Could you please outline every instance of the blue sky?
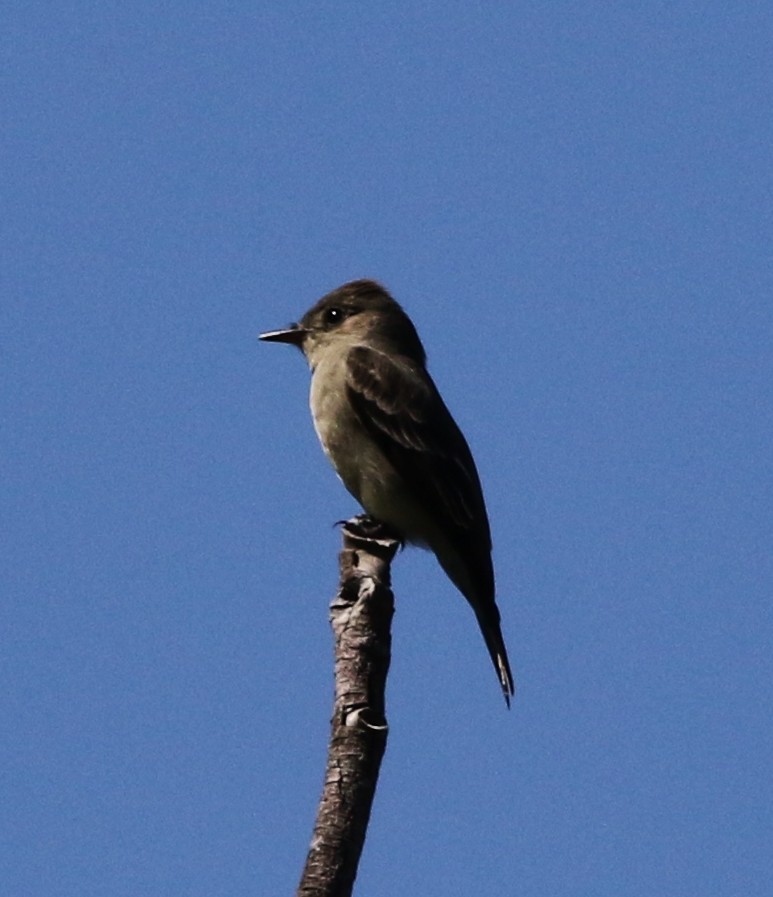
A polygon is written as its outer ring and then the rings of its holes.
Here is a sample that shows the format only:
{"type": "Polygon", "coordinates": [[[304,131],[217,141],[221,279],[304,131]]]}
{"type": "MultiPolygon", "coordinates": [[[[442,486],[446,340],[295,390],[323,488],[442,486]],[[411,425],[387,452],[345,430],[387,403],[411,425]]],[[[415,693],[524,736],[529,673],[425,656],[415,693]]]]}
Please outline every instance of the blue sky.
{"type": "Polygon", "coordinates": [[[305,857],[322,779],[333,683],[327,607],[336,585],[337,521],[357,510],[318,448],[307,410],[308,371],[297,351],[256,342],[257,333],[293,321],[323,293],[354,276],[381,279],[415,319],[429,354],[431,370],[477,457],[492,520],[500,607],[519,692],[508,714],[469,609],[428,554],[408,549],[393,564],[397,609],[388,703],[391,734],[358,881],[358,894],[686,897],[765,893],[773,878],[771,675],[773,275],[771,262],[773,11],[768,3],[394,3],[377,7],[337,3],[23,3],[5,9],[2,52],[0,502],[1,881],[8,897],[292,894],[305,857]]]}

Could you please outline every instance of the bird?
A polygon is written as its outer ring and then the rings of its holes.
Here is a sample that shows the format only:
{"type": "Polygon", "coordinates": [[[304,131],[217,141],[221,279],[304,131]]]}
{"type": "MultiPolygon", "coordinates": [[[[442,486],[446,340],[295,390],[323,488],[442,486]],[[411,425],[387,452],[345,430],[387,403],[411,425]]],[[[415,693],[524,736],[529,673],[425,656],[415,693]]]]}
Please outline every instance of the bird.
{"type": "Polygon", "coordinates": [[[500,613],[496,602],[490,527],[479,476],[467,441],[447,408],[427,369],[425,350],[413,322],[397,301],[377,281],[361,279],[348,282],[323,296],[299,321],[286,328],[259,334],[262,341],[288,343],[301,349],[311,369],[310,405],[314,426],[324,451],[344,485],[369,515],[387,525],[402,541],[432,550],[448,577],[473,609],[508,708],[516,689],[502,633],[500,613]]]}

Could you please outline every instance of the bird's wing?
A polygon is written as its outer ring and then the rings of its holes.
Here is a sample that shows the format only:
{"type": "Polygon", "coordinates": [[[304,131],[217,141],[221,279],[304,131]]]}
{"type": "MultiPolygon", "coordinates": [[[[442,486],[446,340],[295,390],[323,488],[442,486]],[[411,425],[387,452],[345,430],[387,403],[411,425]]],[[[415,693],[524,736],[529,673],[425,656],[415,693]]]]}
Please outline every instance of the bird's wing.
{"type": "Polygon", "coordinates": [[[490,532],[479,479],[469,447],[426,371],[407,359],[395,359],[390,355],[361,344],[351,349],[347,357],[347,389],[351,404],[363,424],[413,493],[428,507],[437,508],[444,515],[446,532],[453,540],[474,538],[482,549],[490,552],[490,532]]]}
{"type": "Polygon", "coordinates": [[[424,507],[436,509],[436,521],[467,567],[470,585],[466,587],[439,553],[438,559],[473,607],[508,706],[514,690],[514,682],[500,626],[500,614],[495,602],[490,530],[478,474],[468,445],[425,369],[406,359],[400,359],[366,346],[356,346],[349,351],[346,361],[348,397],[360,420],[399,475],[424,507]]]}

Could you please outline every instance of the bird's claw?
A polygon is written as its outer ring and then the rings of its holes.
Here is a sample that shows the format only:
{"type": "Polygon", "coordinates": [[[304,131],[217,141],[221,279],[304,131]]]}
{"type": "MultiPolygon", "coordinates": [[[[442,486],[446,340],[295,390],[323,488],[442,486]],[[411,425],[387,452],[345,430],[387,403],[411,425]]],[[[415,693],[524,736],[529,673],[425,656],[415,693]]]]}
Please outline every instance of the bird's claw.
{"type": "Polygon", "coordinates": [[[364,539],[383,540],[390,540],[398,543],[400,549],[404,548],[405,540],[401,533],[382,521],[368,514],[360,514],[349,520],[336,522],[339,525],[343,525],[354,535],[364,539]]]}

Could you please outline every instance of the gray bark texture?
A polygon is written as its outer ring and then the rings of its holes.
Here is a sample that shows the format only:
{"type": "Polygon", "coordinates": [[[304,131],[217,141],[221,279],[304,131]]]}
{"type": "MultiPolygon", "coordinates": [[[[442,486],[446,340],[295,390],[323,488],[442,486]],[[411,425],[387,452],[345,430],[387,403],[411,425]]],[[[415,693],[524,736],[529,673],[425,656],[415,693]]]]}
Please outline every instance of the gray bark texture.
{"type": "Polygon", "coordinates": [[[385,688],[391,653],[391,623],[394,605],[390,584],[390,563],[401,542],[370,517],[361,516],[345,522],[342,527],[343,549],[339,556],[340,578],[338,591],[329,608],[335,643],[335,696],[325,780],[310,848],[296,897],[350,897],[354,884],[388,733],[385,711],[385,688]]]}

